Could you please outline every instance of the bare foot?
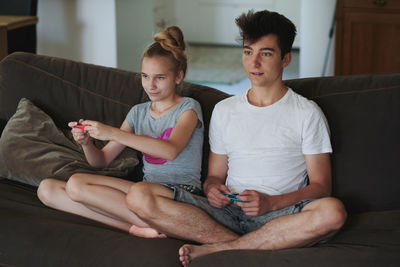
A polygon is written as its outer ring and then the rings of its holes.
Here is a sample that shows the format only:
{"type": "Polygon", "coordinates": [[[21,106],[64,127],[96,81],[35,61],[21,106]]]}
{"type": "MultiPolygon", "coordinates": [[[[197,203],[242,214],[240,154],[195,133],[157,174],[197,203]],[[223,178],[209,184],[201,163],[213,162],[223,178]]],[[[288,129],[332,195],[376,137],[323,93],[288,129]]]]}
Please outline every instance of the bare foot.
{"type": "Polygon", "coordinates": [[[214,244],[203,245],[199,246],[186,244],[179,249],[179,258],[183,266],[185,267],[194,259],[200,256],[208,254],[219,251],[219,250],[223,248],[218,248],[218,245],[214,244]]]}
{"type": "Polygon", "coordinates": [[[129,230],[129,233],[132,235],[145,238],[167,238],[167,236],[165,234],[161,233],[154,229],[149,227],[141,227],[134,225],[132,225],[129,230]]]}

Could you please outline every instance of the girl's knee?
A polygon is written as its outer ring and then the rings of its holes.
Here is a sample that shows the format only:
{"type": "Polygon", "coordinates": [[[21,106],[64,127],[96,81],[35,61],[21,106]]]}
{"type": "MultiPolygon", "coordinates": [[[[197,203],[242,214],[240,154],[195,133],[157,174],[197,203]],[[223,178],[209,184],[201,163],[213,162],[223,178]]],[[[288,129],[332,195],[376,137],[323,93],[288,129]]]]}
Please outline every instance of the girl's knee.
{"type": "Polygon", "coordinates": [[[79,173],[76,173],[71,176],[66,184],[66,192],[69,197],[73,200],[78,202],[83,193],[82,191],[85,183],[84,179],[84,175],[79,173]]]}
{"type": "Polygon", "coordinates": [[[58,185],[58,181],[48,178],[41,181],[37,190],[37,195],[39,199],[40,199],[42,203],[48,206],[51,205],[54,195],[56,193],[58,185]]]}

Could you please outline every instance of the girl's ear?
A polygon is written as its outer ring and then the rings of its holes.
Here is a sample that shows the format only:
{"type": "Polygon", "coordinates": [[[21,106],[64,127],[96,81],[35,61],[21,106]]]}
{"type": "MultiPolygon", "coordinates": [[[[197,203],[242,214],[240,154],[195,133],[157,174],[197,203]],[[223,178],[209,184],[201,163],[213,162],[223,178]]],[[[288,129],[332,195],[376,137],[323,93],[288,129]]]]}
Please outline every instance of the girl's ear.
{"type": "Polygon", "coordinates": [[[184,78],[184,71],[182,70],[180,70],[177,75],[175,81],[176,79],[176,84],[180,84],[184,78]]]}

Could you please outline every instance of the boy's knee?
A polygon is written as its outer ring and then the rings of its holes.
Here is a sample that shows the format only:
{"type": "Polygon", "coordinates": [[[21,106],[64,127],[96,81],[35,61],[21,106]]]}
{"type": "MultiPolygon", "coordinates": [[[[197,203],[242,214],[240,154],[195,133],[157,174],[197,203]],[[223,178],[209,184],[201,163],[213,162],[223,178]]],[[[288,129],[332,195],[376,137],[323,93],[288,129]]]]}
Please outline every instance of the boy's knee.
{"type": "Polygon", "coordinates": [[[126,196],[126,201],[128,208],[140,217],[146,217],[150,216],[156,204],[155,197],[152,192],[150,183],[142,182],[138,182],[133,184],[129,190],[126,196]]]}
{"type": "Polygon", "coordinates": [[[132,184],[126,196],[126,202],[129,208],[133,210],[137,210],[139,209],[145,204],[147,196],[145,195],[149,194],[148,189],[147,183],[139,182],[132,184]]]}
{"type": "Polygon", "coordinates": [[[347,213],[344,206],[341,201],[332,197],[328,197],[320,200],[321,202],[317,210],[317,218],[319,227],[322,232],[336,232],[341,229],[345,222],[347,218],[347,213]]]}

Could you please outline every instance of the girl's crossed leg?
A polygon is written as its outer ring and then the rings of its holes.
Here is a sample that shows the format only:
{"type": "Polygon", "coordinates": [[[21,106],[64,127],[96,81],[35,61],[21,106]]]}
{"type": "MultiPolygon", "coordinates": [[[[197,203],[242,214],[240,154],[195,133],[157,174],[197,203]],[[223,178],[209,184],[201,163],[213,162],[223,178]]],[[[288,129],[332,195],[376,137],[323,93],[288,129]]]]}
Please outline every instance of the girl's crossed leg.
{"type": "Polygon", "coordinates": [[[128,232],[134,235],[149,238],[162,238],[167,236],[150,227],[139,218],[132,211],[128,209],[125,200],[127,192],[134,183],[133,182],[117,178],[90,174],[79,173],[71,176],[68,182],[52,179],[46,179],[41,182],[38,191],[38,197],[47,206],[91,219],[128,232]]]}

